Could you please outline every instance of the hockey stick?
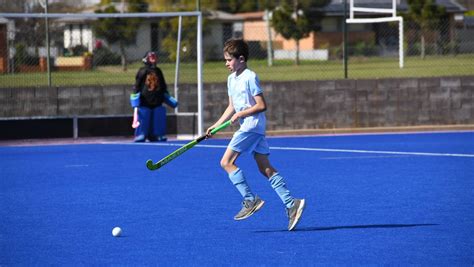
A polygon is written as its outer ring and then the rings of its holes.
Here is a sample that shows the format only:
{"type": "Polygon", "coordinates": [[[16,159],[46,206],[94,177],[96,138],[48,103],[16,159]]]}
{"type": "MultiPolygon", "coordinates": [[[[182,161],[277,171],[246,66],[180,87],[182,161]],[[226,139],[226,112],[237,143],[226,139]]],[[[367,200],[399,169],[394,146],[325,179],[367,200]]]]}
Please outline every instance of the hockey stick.
{"type": "MultiPolygon", "coordinates": [[[[186,144],[165,157],[156,163],[153,163],[152,159],[147,160],[146,165],[149,170],[156,170],[160,168],[175,158],[182,154],[196,145],[200,142],[206,139],[206,135],[202,135],[196,139],[186,144]]],[[[226,122],[215,128],[211,131],[211,135],[213,135],[219,131],[227,127],[231,124],[230,120],[226,121],[226,122]]]]}

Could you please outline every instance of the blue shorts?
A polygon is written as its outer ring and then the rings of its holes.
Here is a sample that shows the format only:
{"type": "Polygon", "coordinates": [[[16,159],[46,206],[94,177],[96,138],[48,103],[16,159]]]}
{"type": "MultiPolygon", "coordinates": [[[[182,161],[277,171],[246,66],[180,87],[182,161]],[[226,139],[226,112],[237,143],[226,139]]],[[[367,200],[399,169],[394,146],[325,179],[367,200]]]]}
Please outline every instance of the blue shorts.
{"type": "Polygon", "coordinates": [[[231,150],[241,153],[248,152],[253,154],[256,153],[261,154],[268,155],[270,154],[269,150],[269,146],[265,137],[266,136],[261,134],[250,132],[246,132],[238,131],[234,133],[234,134],[228,146],[231,150]]]}

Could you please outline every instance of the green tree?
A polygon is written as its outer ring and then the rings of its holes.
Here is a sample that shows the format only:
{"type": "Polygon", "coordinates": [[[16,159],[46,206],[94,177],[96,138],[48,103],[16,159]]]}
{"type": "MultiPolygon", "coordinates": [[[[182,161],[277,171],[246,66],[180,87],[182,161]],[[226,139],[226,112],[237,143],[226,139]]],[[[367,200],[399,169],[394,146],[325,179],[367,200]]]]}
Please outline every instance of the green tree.
{"type": "MultiPolygon", "coordinates": [[[[174,0],[147,0],[150,6],[150,10],[158,12],[163,12],[186,11],[195,11],[197,7],[197,0],[182,0],[178,1],[174,0]]],[[[203,10],[215,9],[219,6],[219,1],[211,0],[199,0],[200,6],[203,10]]]]}
{"type": "MultiPolygon", "coordinates": [[[[122,69],[125,71],[127,70],[127,62],[125,48],[128,45],[134,44],[136,41],[137,28],[139,27],[142,20],[141,18],[99,18],[93,25],[94,31],[98,37],[103,38],[110,44],[118,44],[120,49],[122,69]]],[[[143,0],[125,0],[121,2],[126,2],[127,6],[126,12],[134,13],[139,12],[145,12],[149,9],[147,3],[143,0]]],[[[98,13],[120,13],[113,4],[113,1],[109,0],[102,0],[100,5],[104,9],[99,9],[94,12],[98,13]]]]}
{"type": "Polygon", "coordinates": [[[227,1],[218,1],[218,9],[224,11],[231,13],[249,12],[256,11],[261,11],[265,9],[268,5],[269,0],[229,0],[227,1]]]}
{"type": "Polygon", "coordinates": [[[329,4],[330,0],[283,0],[273,11],[271,21],[273,28],[287,40],[293,39],[296,43],[296,51],[295,64],[299,66],[300,60],[299,61],[300,48],[300,40],[309,36],[311,32],[320,30],[320,22],[322,18],[321,8],[329,4]]]}
{"type": "MultiPolygon", "coordinates": [[[[161,40],[162,48],[169,59],[174,61],[176,58],[176,49],[178,37],[179,23],[179,18],[164,19],[160,20],[159,23],[160,28],[167,30],[162,32],[163,35],[161,40]]],[[[197,47],[197,23],[197,17],[182,17],[182,30],[187,32],[181,36],[181,48],[187,47],[185,54],[182,54],[183,59],[188,58],[195,58],[197,50],[192,48],[197,47]],[[187,29],[194,29],[192,30],[185,30],[187,29]]],[[[167,12],[190,11],[195,11],[197,7],[196,0],[182,0],[178,2],[173,0],[149,0],[150,6],[150,10],[156,12],[167,12]]],[[[208,10],[215,10],[219,4],[213,0],[200,0],[200,7],[204,14],[203,23],[203,30],[205,33],[207,21],[205,20],[205,15],[208,10]]]]}
{"type": "Polygon", "coordinates": [[[440,21],[443,16],[445,16],[445,8],[436,4],[436,0],[408,0],[408,11],[406,15],[407,19],[412,21],[418,25],[420,29],[421,58],[424,59],[425,57],[425,37],[427,32],[439,26],[440,21]]]}

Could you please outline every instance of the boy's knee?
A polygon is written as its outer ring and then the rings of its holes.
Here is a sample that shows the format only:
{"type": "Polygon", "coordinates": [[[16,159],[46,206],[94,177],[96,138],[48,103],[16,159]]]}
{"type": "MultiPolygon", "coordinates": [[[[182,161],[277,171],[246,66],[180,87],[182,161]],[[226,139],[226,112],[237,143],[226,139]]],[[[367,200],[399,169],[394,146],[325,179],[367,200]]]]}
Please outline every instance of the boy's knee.
{"type": "Polygon", "coordinates": [[[232,162],[225,159],[221,159],[220,164],[221,167],[228,172],[233,171],[235,168],[234,164],[232,162]]]}
{"type": "Polygon", "coordinates": [[[220,166],[224,169],[229,166],[229,162],[227,160],[223,159],[221,159],[220,164],[220,166]]]}

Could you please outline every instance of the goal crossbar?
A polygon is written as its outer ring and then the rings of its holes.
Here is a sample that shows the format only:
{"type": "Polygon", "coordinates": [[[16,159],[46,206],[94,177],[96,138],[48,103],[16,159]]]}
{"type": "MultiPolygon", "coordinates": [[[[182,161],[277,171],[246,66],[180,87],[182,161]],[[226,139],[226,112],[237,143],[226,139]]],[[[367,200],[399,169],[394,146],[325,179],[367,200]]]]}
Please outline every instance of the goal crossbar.
{"type": "Polygon", "coordinates": [[[15,18],[65,18],[63,17],[72,18],[125,18],[148,17],[177,17],[181,16],[185,17],[194,16],[201,16],[203,12],[197,11],[190,11],[186,12],[165,12],[161,13],[155,12],[129,13],[0,13],[0,17],[15,18]]]}

